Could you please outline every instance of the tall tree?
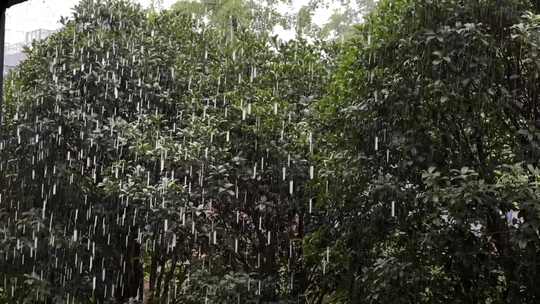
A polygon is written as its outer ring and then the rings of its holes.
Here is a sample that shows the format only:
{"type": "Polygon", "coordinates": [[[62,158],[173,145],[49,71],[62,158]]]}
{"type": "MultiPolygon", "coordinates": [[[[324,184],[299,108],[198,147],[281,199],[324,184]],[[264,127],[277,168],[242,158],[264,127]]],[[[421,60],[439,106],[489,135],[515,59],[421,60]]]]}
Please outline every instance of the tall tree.
{"type": "MultiPolygon", "coordinates": [[[[9,301],[58,302],[70,301],[108,303],[146,300],[150,303],[166,303],[172,299],[184,303],[250,301],[296,301],[304,292],[301,246],[305,210],[308,203],[303,192],[310,173],[307,162],[309,130],[304,123],[308,104],[324,95],[323,86],[329,76],[332,53],[324,53],[325,45],[308,45],[303,41],[284,44],[264,31],[250,29],[240,17],[238,23],[206,22],[202,16],[177,9],[161,12],[147,11],[123,1],[87,1],[80,3],[61,31],[29,50],[29,57],[12,76],[8,92],[9,127],[3,132],[1,174],[3,206],[1,215],[5,223],[1,245],[4,288],[9,301]],[[30,286],[34,293],[24,292],[30,286]]],[[[225,12],[234,12],[230,6],[224,6],[225,12]]]]}
{"type": "Polygon", "coordinates": [[[530,284],[536,280],[537,267],[525,261],[538,254],[538,193],[533,185],[538,178],[536,150],[537,89],[536,38],[527,34],[538,24],[530,1],[406,1],[381,1],[350,42],[332,86],[333,93],[316,105],[319,114],[313,123],[325,134],[324,173],[328,178],[321,186],[320,204],[328,213],[324,216],[333,224],[321,227],[312,237],[314,254],[322,255],[329,249],[332,262],[322,272],[317,296],[330,296],[350,302],[358,298],[367,303],[452,302],[534,303],[538,298],[537,290],[530,284]],[[522,186],[530,190],[514,197],[522,186]],[[334,282],[348,282],[341,287],[334,282]],[[525,230],[531,234],[523,240],[525,230]]]}

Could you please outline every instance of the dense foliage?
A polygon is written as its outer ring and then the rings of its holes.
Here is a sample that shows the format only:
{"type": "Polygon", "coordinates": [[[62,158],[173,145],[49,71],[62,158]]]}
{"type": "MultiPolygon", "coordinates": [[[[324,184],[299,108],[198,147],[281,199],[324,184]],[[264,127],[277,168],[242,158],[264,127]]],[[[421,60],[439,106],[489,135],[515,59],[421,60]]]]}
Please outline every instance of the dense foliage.
{"type": "Polygon", "coordinates": [[[31,46],[28,59],[9,76],[6,86],[5,122],[0,133],[0,303],[537,303],[540,298],[540,257],[539,82],[540,13],[537,2],[522,0],[482,1],[381,0],[345,43],[314,39],[351,32],[335,17],[328,27],[313,31],[310,18],[317,0],[301,10],[296,19],[297,38],[286,43],[271,35],[272,27],[285,21],[269,3],[241,1],[178,2],[172,9],[156,13],[119,0],[83,0],[58,34],[31,46]]]}
{"type": "Polygon", "coordinates": [[[327,98],[317,105],[320,114],[316,119],[325,140],[325,175],[329,176],[329,193],[323,199],[334,228],[323,227],[315,240],[327,243],[341,259],[331,266],[334,277],[320,287],[326,293],[342,292],[342,298],[349,303],[359,298],[364,303],[533,303],[538,301],[539,212],[538,171],[538,57],[538,19],[533,6],[528,1],[381,1],[377,9],[358,30],[358,35],[350,41],[327,98]],[[348,286],[336,289],[333,282],[347,282],[348,286]]]}

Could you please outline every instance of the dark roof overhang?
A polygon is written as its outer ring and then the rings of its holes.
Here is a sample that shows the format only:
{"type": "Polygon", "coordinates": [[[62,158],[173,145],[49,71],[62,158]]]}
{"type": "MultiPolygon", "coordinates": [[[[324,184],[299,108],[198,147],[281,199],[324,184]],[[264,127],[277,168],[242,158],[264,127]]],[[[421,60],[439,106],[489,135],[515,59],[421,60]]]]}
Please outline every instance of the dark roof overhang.
{"type": "Polygon", "coordinates": [[[2,1],[2,3],[0,3],[0,7],[4,9],[6,9],[14,5],[27,1],[28,0],[9,0],[5,1],[2,1]]]}

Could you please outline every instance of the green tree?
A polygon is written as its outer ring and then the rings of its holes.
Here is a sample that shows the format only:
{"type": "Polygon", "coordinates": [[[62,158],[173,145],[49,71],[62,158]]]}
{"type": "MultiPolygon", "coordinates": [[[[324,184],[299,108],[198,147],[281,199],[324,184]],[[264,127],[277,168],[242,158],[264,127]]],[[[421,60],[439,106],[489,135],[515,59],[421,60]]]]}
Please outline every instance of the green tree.
{"type": "Polygon", "coordinates": [[[177,9],[161,12],[147,11],[123,1],[86,1],[80,3],[61,31],[29,50],[29,58],[11,76],[7,93],[7,126],[3,133],[1,170],[2,220],[1,263],[8,301],[110,303],[146,300],[151,303],[166,303],[171,299],[183,303],[250,301],[295,301],[304,293],[301,243],[307,196],[303,194],[309,175],[307,160],[309,130],[305,122],[308,104],[324,95],[323,85],[329,77],[333,53],[325,44],[309,45],[302,41],[284,44],[266,32],[252,29],[242,21],[230,28],[220,22],[235,8],[227,5],[220,7],[215,22],[204,22],[203,16],[177,9]]]}
{"type": "MultiPolygon", "coordinates": [[[[320,186],[320,204],[332,225],[321,226],[306,242],[311,254],[320,257],[329,249],[330,259],[313,293],[323,301],[353,302],[358,298],[367,303],[446,303],[450,301],[462,303],[535,303],[538,299],[537,289],[533,287],[538,267],[528,262],[538,256],[536,216],[539,209],[537,191],[528,181],[537,179],[537,139],[536,135],[538,75],[536,35],[530,35],[538,22],[533,6],[527,1],[406,1],[381,1],[347,46],[329,96],[315,105],[318,114],[313,123],[324,136],[325,146],[320,157],[327,177],[320,186]],[[531,227],[533,232],[519,245],[522,230],[531,227]],[[525,196],[514,197],[519,187],[527,188],[525,196]],[[530,165],[530,170],[508,170],[508,166],[523,168],[530,165]],[[430,179],[434,174],[443,180],[443,185],[430,179]],[[518,216],[512,220],[505,218],[511,210],[518,216]]],[[[320,267],[320,260],[314,258],[312,268],[320,267]]]]}

